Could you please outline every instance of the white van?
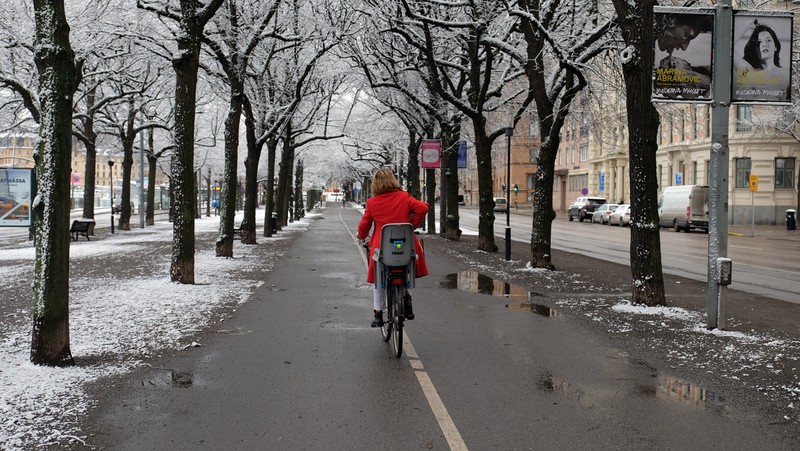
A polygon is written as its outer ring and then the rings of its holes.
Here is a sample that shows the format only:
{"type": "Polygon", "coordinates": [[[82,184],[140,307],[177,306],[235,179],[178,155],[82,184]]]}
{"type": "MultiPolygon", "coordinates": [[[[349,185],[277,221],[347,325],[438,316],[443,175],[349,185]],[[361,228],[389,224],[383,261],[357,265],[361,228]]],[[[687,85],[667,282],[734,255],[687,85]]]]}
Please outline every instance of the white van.
{"type": "Polygon", "coordinates": [[[708,209],[709,187],[700,185],[667,186],[658,203],[659,221],[661,227],[671,227],[678,231],[683,230],[687,232],[694,228],[701,229],[708,234],[708,209]]]}

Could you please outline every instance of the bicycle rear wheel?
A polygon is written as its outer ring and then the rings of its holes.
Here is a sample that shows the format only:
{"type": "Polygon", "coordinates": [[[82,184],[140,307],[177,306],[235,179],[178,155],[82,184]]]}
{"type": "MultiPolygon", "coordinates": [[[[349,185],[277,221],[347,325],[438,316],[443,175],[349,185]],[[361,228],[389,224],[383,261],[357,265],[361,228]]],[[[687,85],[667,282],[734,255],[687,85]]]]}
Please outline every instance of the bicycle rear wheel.
{"type": "MultiPolygon", "coordinates": [[[[392,335],[392,320],[394,309],[392,303],[387,299],[386,319],[385,320],[382,327],[380,328],[382,336],[384,342],[388,342],[392,335]]],[[[388,299],[388,290],[386,290],[388,299]]]]}
{"type": "Polygon", "coordinates": [[[404,318],[403,297],[405,293],[405,288],[401,285],[397,285],[393,284],[387,292],[387,302],[394,307],[392,307],[393,313],[391,317],[392,327],[392,340],[394,353],[397,358],[402,357],[403,345],[403,322],[404,318]]]}

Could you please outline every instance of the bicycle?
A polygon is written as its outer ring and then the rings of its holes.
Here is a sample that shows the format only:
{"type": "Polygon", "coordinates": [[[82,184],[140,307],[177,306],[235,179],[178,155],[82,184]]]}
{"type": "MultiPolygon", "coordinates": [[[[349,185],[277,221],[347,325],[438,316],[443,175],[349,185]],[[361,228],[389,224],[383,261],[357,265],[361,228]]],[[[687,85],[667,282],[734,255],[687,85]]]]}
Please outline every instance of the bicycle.
{"type": "Polygon", "coordinates": [[[386,291],[386,319],[380,329],[384,343],[392,339],[394,354],[397,358],[401,357],[403,349],[403,332],[405,317],[405,301],[408,288],[413,288],[415,283],[415,267],[414,230],[411,223],[394,223],[383,226],[381,233],[381,243],[372,257],[375,262],[375,286],[386,291]]]}

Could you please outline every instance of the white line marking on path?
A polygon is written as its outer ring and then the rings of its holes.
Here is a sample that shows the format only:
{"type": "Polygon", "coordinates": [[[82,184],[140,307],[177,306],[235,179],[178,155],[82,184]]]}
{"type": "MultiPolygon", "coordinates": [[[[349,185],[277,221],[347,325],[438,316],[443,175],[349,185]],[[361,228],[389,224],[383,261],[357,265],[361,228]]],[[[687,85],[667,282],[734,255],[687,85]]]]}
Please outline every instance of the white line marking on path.
{"type": "MultiPolygon", "coordinates": [[[[417,353],[406,330],[404,333],[403,343],[404,351],[415,374],[422,390],[449,446],[452,451],[467,451],[468,449],[452,419],[450,416],[428,374],[424,369],[422,362],[417,353]]],[[[350,231],[343,219],[340,210],[339,214],[340,220],[350,235],[353,240],[365,266],[368,267],[368,263],[366,254],[358,243],[356,236],[350,231]]]]}

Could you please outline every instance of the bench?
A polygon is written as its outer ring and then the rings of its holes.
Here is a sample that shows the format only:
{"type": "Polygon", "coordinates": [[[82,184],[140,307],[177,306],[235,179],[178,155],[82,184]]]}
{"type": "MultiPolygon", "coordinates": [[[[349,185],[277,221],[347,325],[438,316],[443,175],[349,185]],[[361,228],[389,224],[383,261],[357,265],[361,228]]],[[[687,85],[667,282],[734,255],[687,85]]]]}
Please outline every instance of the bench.
{"type": "Polygon", "coordinates": [[[89,236],[94,234],[95,220],[79,219],[73,221],[70,230],[71,236],[73,241],[77,241],[81,235],[87,237],[87,241],[90,240],[89,236]]]}
{"type": "Polygon", "coordinates": [[[239,227],[235,228],[233,232],[235,237],[238,237],[240,240],[242,237],[242,231],[241,224],[239,227]]]}

